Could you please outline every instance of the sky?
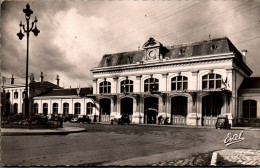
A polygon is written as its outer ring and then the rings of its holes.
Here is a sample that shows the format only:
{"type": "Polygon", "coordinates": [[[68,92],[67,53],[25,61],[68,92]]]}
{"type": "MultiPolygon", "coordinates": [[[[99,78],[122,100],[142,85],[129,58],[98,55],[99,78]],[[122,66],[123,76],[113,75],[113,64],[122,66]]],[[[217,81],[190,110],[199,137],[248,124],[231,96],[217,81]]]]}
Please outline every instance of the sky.
{"type": "Polygon", "coordinates": [[[10,82],[8,80],[13,73],[16,82],[20,81],[25,83],[26,61],[26,37],[19,41],[17,34],[20,30],[19,24],[21,20],[24,25],[26,21],[23,10],[28,2],[34,12],[31,16],[30,23],[37,16],[37,28],[41,31],[37,37],[30,33],[29,42],[29,75],[34,74],[35,80],[39,82],[41,70],[44,74],[44,79],[54,83],[57,75],[59,75],[60,81],[60,86],[67,88],[72,87],[91,87],[93,79],[90,69],[97,67],[103,55],[106,54],[138,50],[151,36],[165,46],[176,45],[185,43],[208,40],[210,35],[212,39],[227,36],[239,50],[247,49],[247,65],[251,68],[253,72],[252,76],[260,76],[260,52],[257,51],[260,43],[260,0],[254,0],[158,0],[82,0],[50,1],[4,1],[1,5],[1,75],[7,78],[6,84],[10,82]]]}

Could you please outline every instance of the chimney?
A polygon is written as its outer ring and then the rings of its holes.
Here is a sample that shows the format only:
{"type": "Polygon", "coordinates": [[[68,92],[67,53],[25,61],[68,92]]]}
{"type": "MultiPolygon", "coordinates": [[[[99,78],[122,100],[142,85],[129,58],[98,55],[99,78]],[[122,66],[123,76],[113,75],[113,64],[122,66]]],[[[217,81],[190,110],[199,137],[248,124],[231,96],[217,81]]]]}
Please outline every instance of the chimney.
{"type": "Polygon", "coordinates": [[[12,73],[11,84],[14,84],[14,78],[12,73]]]}
{"type": "Polygon", "coordinates": [[[34,74],[31,74],[30,77],[30,82],[35,82],[34,78],[34,74]]]}
{"type": "Polygon", "coordinates": [[[43,73],[42,71],[41,73],[41,77],[40,75],[41,81],[42,84],[44,79],[43,73]]]}
{"type": "Polygon", "coordinates": [[[246,56],[248,51],[245,49],[243,51],[242,49],[243,60],[246,64],[246,56]]]}
{"type": "Polygon", "coordinates": [[[59,79],[60,81],[59,76],[58,74],[56,79],[57,81],[57,86],[59,86],[59,79]]]}

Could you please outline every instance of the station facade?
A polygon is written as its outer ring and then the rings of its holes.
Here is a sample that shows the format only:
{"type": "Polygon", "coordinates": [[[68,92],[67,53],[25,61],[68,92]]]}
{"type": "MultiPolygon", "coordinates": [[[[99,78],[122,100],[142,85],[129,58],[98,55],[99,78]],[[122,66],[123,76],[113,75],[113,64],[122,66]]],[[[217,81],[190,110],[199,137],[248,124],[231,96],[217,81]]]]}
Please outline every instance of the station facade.
{"type": "MultiPolygon", "coordinates": [[[[239,99],[240,94],[239,89],[244,79],[249,79],[252,71],[246,64],[246,53],[238,51],[229,39],[225,37],[205,41],[166,47],[159,42],[151,38],[143,45],[143,50],[128,52],[104,55],[98,67],[92,69],[93,77],[93,94],[89,95],[100,105],[100,120],[105,122],[111,119],[120,117],[123,114],[129,114],[133,123],[156,124],[159,116],[169,120],[169,123],[176,124],[206,126],[214,126],[218,115],[227,115],[232,125],[239,124],[244,117],[241,103],[248,99],[253,99],[250,95],[247,98],[239,99]]],[[[259,100],[257,102],[255,119],[259,119],[259,100]]]]}
{"type": "MultiPolygon", "coordinates": [[[[88,115],[93,121],[94,115],[98,115],[98,122],[109,122],[115,118],[119,118],[124,114],[128,114],[132,123],[143,124],[157,124],[160,116],[167,120],[169,124],[181,125],[214,126],[216,120],[219,115],[227,116],[232,125],[249,126],[260,126],[260,77],[249,77],[253,72],[246,64],[246,51],[239,52],[227,37],[197,42],[172,46],[164,46],[159,42],[151,38],[143,45],[143,49],[135,51],[104,55],[99,63],[98,67],[92,69],[93,77],[93,84],[92,88],[72,88],[66,89],[59,87],[59,83],[55,84],[47,81],[43,81],[43,75],[41,75],[41,82],[31,81],[29,90],[30,104],[30,114],[39,114],[44,115],[59,114],[66,115],[70,114],[77,115],[88,115]]],[[[4,86],[2,91],[1,108],[2,113],[15,114],[23,113],[23,95],[25,87],[23,84],[15,84],[12,80],[11,83],[4,86]]]]}

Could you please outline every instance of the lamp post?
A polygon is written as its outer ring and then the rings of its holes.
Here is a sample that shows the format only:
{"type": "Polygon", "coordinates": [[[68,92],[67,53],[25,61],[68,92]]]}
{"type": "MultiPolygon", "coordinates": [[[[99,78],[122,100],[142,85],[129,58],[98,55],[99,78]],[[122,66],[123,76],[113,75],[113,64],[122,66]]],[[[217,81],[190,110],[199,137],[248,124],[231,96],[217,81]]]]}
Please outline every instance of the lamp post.
{"type": "Polygon", "coordinates": [[[26,30],[24,24],[22,24],[22,20],[19,25],[20,27],[20,31],[17,35],[21,41],[24,36],[24,34],[22,33],[22,29],[23,31],[27,36],[27,48],[26,65],[26,81],[25,96],[24,100],[25,108],[23,113],[26,115],[30,114],[29,113],[29,105],[28,88],[28,72],[29,54],[29,36],[30,32],[33,32],[36,37],[40,32],[37,28],[37,26],[36,24],[38,20],[36,16],[35,19],[31,24],[31,29],[29,26],[29,22],[31,14],[33,14],[33,12],[30,8],[30,6],[28,3],[26,6],[26,9],[23,9],[24,14],[25,12],[26,24],[26,30]]]}

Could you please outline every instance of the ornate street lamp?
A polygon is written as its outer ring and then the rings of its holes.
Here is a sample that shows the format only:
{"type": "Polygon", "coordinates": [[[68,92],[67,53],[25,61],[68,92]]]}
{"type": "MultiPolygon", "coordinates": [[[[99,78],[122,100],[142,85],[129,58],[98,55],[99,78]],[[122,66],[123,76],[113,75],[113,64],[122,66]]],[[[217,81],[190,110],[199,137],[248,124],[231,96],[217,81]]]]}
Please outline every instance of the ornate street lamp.
{"type": "Polygon", "coordinates": [[[29,22],[31,14],[33,14],[33,12],[30,8],[30,6],[28,3],[26,6],[26,9],[23,9],[24,14],[25,12],[26,24],[26,30],[24,24],[22,24],[22,20],[19,25],[20,27],[20,32],[16,34],[21,41],[23,39],[24,35],[22,32],[23,29],[23,31],[27,36],[27,49],[26,66],[26,81],[25,96],[24,100],[25,108],[23,113],[26,115],[30,114],[29,113],[29,105],[28,88],[28,71],[29,53],[29,36],[30,32],[33,32],[36,37],[40,32],[37,28],[37,26],[36,24],[38,20],[36,16],[35,19],[31,24],[31,29],[29,26],[29,22]]]}

